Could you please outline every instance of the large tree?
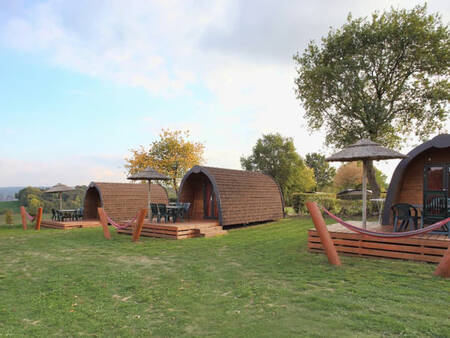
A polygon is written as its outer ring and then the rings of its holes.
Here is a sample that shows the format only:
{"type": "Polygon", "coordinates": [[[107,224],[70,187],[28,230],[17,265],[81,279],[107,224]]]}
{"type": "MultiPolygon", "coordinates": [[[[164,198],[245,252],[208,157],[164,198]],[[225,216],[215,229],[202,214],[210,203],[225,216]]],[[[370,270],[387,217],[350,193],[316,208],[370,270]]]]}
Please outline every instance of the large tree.
{"type": "Polygon", "coordinates": [[[317,182],[317,187],[319,190],[332,183],[334,177],[336,173],[335,169],[329,165],[329,162],[327,162],[324,155],[317,153],[308,153],[305,158],[306,165],[312,169],[313,169],[316,182],[317,182]]]}
{"type": "MultiPolygon", "coordinates": [[[[365,18],[353,19],[350,14],[346,22],[340,29],[332,30],[322,40],[321,46],[311,42],[303,53],[293,56],[297,66],[298,76],[295,81],[297,98],[301,100],[306,111],[305,116],[309,126],[313,130],[326,128],[326,144],[342,148],[362,138],[367,138],[389,147],[399,147],[411,133],[423,139],[442,129],[445,121],[448,121],[448,105],[450,94],[449,76],[450,54],[450,40],[448,26],[443,24],[437,14],[427,15],[425,4],[408,11],[392,9],[388,12],[374,13],[370,19],[365,18]]],[[[379,191],[376,182],[372,162],[369,166],[369,184],[377,195],[379,191]]]]}
{"type": "Polygon", "coordinates": [[[186,172],[192,167],[201,163],[203,160],[204,144],[189,141],[189,131],[179,131],[181,130],[172,131],[163,129],[159,136],[159,139],[152,142],[148,149],[142,146],[138,149],[131,149],[132,156],[125,159],[127,163],[125,166],[129,174],[133,174],[142,170],[149,166],[170,177],[171,186],[177,194],[179,182],[186,172]]]}
{"type": "Polygon", "coordinates": [[[313,170],[306,166],[302,158],[296,151],[292,138],[286,138],[277,133],[264,135],[259,139],[254,147],[251,155],[247,157],[241,157],[241,165],[244,170],[260,171],[271,176],[279,185],[282,191],[285,202],[289,204],[291,194],[294,192],[311,191],[316,185],[314,178],[313,170]]]}

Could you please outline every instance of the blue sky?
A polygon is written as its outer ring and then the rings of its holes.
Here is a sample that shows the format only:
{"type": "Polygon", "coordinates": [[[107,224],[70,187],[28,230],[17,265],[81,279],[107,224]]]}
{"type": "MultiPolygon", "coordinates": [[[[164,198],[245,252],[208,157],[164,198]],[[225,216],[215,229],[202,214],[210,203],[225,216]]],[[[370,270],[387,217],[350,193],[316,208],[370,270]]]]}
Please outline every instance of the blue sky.
{"type": "MultiPolygon", "coordinates": [[[[315,150],[329,155],[333,150],[323,147],[324,133],[309,133],[302,118],[302,109],[293,92],[295,72],[292,55],[304,49],[310,39],[319,39],[331,27],[340,27],[351,10],[354,16],[366,16],[375,10],[387,9],[391,6],[411,8],[417,1],[339,1],[181,1],[62,1],[58,0],[18,1],[0,2],[0,131],[2,136],[0,166],[0,186],[71,184],[88,184],[91,180],[110,181],[125,181],[124,159],[131,148],[151,144],[162,128],[191,130],[191,140],[205,143],[205,164],[238,169],[240,156],[249,154],[257,138],[264,133],[277,132],[293,138],[297,149],[302,155],[315,150]]],[[[429,12],[439,12],[448,23],[450,7],[446,1],[429,1],[429,12]]],[[[378,164],[387,174],[391,173],[397,161],[378,164]]]]}

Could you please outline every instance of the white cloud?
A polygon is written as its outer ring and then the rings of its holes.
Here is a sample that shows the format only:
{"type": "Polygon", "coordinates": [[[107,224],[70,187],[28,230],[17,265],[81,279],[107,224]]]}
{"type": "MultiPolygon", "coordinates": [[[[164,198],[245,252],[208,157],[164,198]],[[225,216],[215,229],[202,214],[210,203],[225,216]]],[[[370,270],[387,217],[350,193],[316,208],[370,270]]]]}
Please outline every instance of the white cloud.
{"type": "MultiPolygon", "coordinates": [[[[205,103],[200,96],[196,112],[184,121],[174,122],[153,117],[145,124],[155,136],[161,128],[190,129],[195,139],[206,143],[206,156],[208,164],[227,167],[239,167],[239,156],[248,154],[256,140],[263,133],[276,132],[293,137],[300,154],[315,151],[330,152],[323,147],[324,134],[320,131],[310,136],[306,129],[299,101],[295,100],[294,87],[295,68],[291,58],[296,51],[302,51],[310,39],[317,39],[328,31],[330,26],[340,27],[350,10],[356,16],[366,16],[376,9],[388,9],[390,5],[411,7],[415,5],[409,1],[362,2],[346,1],[337,3],[333,1],[173,1],[91,1],[87,0],[73,1],[48,0],[22,8],[7,8],[9,15],[0,21],[0,31],[3,42],[10,47],[33,53],[43,54],[52,63],[81,73],[131,86],[144,88],[154,95],[176,100],[178,95],[194,94],[189,86],[196,85],[204,87],[212,93],[212,99],[205,103]]],[[[74,167],[55,162],[41,164],[16,162],[12,168],[30,167],[28,174],[39,184],[46,177],[58,177],[58,172],[72,172],[69,181],[86,177],[120,179],[119,171],[105,165],[92,165],[82,161],[74,167]]],[[[444,20],[448,17],[449,5],[445,2],[430,1],[430,11],[443,10],[444,20]]],[[[2,166],[2,176],[16,177],[14,170],[2,166]]]]}

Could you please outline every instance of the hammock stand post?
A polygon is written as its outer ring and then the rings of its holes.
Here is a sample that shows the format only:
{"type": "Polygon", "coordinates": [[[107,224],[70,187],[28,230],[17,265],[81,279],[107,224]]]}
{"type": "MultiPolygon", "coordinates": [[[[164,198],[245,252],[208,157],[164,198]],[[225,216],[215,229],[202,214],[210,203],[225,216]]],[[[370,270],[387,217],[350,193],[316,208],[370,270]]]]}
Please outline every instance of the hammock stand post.
{"type": "Polygon", "coordinates": [[[27,230],[27,223],[25,211],[25,207],[24,206],[20,206],[21,219],[22,221],[23,230],[27,230]]]}
{"type": "Polygon", "coordinates": [[[146,217],[148,210],[149,209],[141,209],[138,216],[136,225],[135,226],[133,230],[132,239],[133,242],[137,242],[139,240],[143,225],[145,217],[146,217]]]}
{"type": "Polygon", "coordinates": [[[325,253],[327,257],[330,264],[333,265],[340,266],[341,262],[338,255],[330,234],[328,230],[322,215],[317,205],[317,203],[313,202],[307,202],[306,205],[308,209],[312,219],[315,227],[320,237],[323,248],[324,246],[325,253]]]}
{"type": "Polygon", "coordinates": [[[98,214],[103,230],[103,234],[106,239],[111,240],[111,237],[110,232],[108,227],[108,223],[103,208],[99,207],[98,208],[98,214]]]}
{"type": "Polygon", "coordinates": [[[444,255],[434,273],[434,275],[443,277],[444,278],[450,278],[450,245],[449,247],[444,255]]]}
{"type": "Polygon", "coordinates": [[[43,211],[43,208],[41,207],[39,207],[38,210],[36,217],[36,221],[35,230],[40,230],[41,223],[43,211]]]}

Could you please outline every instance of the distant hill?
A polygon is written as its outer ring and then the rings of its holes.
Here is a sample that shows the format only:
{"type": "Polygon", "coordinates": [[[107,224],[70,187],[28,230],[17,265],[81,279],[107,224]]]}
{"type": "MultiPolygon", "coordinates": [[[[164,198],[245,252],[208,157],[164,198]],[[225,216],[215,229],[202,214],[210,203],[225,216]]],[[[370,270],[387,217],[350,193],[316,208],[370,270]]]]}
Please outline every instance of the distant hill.
{"type": "Polygon", "coordinates": [[[10,201],[15,200],[15,194],[25,187],[0,187],[0,201],[10,201]]]}

